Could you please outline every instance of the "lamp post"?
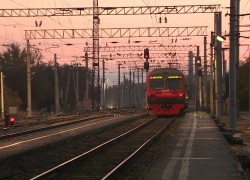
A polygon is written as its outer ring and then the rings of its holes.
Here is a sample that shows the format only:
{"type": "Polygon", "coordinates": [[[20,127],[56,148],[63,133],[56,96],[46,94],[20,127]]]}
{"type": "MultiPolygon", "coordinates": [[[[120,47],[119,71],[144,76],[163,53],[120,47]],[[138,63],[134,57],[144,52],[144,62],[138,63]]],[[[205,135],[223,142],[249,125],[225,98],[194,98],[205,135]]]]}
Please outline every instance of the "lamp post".
{"type": "Polygon", "coordinates": [[[216,115],[218,115],[219,120],[222,124],[223,120],[223,111],[222,94],[222,67],[221,50],[221,42],[226,40],[225,38],[221,36],[221,12],[219,12],[216,17],[217,17],[217,27],[216,25],[217,31],[216,30],[217,40],[219,36],[220,37],[222,38],[221,41],[217,41],[216,46],[216,51],[217,49],[216,55],[217,53],[216,60],[216,82],[217,86],[216,93],[217,91],[216,98],[216,115]]]}

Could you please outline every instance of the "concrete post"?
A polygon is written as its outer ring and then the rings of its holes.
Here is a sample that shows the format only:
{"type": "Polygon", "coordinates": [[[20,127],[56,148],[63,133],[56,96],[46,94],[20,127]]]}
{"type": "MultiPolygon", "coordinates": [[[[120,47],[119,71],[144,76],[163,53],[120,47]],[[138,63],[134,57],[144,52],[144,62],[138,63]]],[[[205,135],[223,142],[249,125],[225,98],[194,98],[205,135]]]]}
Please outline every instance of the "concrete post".
{"type": "Polygon", "coordinates": [[[2,117],[1,115],[2,119],[4,119],[4,94],[3,81],[3,73],[1,70],[1,109],[2,117]]]}
{"type": "Polygon", "coordinates": [[[211,32],[211,36],[210,51],[210,58],[211,56],[210,61],[210,114],[213,115],[214,115],[214,80],[213,76],[214,68],[213,57],[214,57],[213,53],[214,37],[214,32],[211,32]]]}
{"type": "Polygon", "coordinates": [[[204,36],[204,109],[206,112],[208,107],[207,88],[207,38],[208,37],[204,36]]]}
{"type": "Polygon", "coordinates": [[[29,40],[27,40],[27,99],[28,103],[26,104],[28,104],[27,111],[27,116],[30,117],[32,116],[32,112],[31,99],[31,79],[30,64],[30,47],[29,40]]]}
{"type": "Polygon", "coordinates": [[[135,108],[136,100],[135,87],[135,72],[133,72],[133,105],[135,108]]]}
{"type": "MultiPolygon", "coordinates": [[[[102,109],[105,110],[105,81],[106,83],[105,76],[105,61],[103,58],[103,85],[102,83],[103,87],[102,85],[103,93],[103,105],[102,109]]],[[[119,82],[119,86],[120,87],[120,84],[119,82]]],[[[119,88],[119,90],[121,89],[119,88]]]]}
{"type": "Polygon", "coordinates": [[[235,35],[236,39],[236,117],[239,117],[239,79],[240,81],[239,76],[239,34],[240,28],[239,30],[240,26],[239,18],[240,16],[239,17],[240,9],[240,0],[235,0],[236,4],[236,33],[235,35]]]}
{"type": "Polygon", "coordinates": [[[229,119],[229,127],[233,129],[233,130],[237,130],[236,123],[236,51],[235,44],[236,46],[235,27],[235,9],[236,11],[235,4],[235,0],[231,0],[230,3],[230,53],[229,72],[230,70],[229,77],[229,119]]]}
{"type": "Polygon", "coordinates": [[[129,104],[130,102],[129,106],[131,109],[132,99],[132,84],[131,73],[131,69],[129,73],[130,80],[130,84],[129,91],[130,99],[129,104]]]}
{"type": "MultiPolygon", "coordinates": [[[[220,122],[222,123],[223,121],[223,110],[222,93],[222,61],[221,50],[222,50],[221,46],[221,42],[219,41],[218,40],[217,47],[217,78],[218,96],[219,94],[218,101],[218,117],[220,122]]],[[[218,31],[217,32],[218,36],[221,36],[221,12],[219,12],[218,15],[218,22],[217,27],[218,31]]]]}
{"type": "Polygon", "coordinates": [[[193,85],[194,87],[194,83],[193,68],[193,52],[191,51],[189,51],[189,83],[188,87],[189,91],[189,104],[195,105],[194,98],[195,100],[194,95],[195,95],[193,85]]]}
{"type": "Polygon", "coordinates": [[[120,65],[122,64],[118,64],[118,109],[120,109],[120,65]]]}
{"type": "Polygon", "coordinates": [[[89,105],[89,81],[88,66],[88,53],[85,53],[86,69],[85,67],[86,71],[86,75],[85,73],[86,80],[85,78],[86,82],[86,90],[85,95],[86,103],[86,107],[90,106],[89,105]]]}
{"type": "Polygon", "coordinates": [[[223,56],[222,54],[223,58],[223,77],[222,88],[223,102],[224,106],[223,110],[224,114],[225,114],[229,113],[227,111],[226,96],[226,67],[225,54],[225,50],[229,48],[222,48],[223,56]]]}
{"type": "Polygon", "coordinates": [[[55,65],[54,63],[55,69],[55,114],[58,114],[59,110],[59,96],[58,81],[57,66],[57,57],[55,53],[54,56],[54,61],[55,65]]]}
{"type": "Polygon", "coordinates": [[[140,90],[139,84],[140,86],[140,79],[139,81],[140,77],[139,79],[140,75],[139,68],[137,73],[138,75],[137,79],[138,77],[138,84],[137,82],[138,92],[138,99],[137,103],[138,101],[138,106],[140,106],[140,93],[141,95],[140,90]]]}
{"type": "Polygon", "coordinates": [[[218,64],[218,45],[219,41],[217,40],[218,32],[218,13],[215,13],[214,15],[214,19],[215,25],[214,23],[215,37],[215,49],[214,53],[215,67],[215,113],[217,118],[219,118],[219,100],[218,83],[218,70],[219,70],[217,66],[218,64]]]}
{"type": "Polygon", "coordinates": [[[142,80],[141,87],[141,93],[142,95],[141,94],[142,104],[142,109],[144,109],[144,94],[143,81],[143,69],[141,69],[141,82],[142,80]]]}
{"type": "MultiPolygon", "coordinates": [[[[195,62],[195,99],[196,105],[195,109],[198,111],[200,109],[199,98],[199,81],[198,70],[199,68],[197,64],[195,62]]],[[[197,46],[197,57],[199,57],[199,46],[197,46]]]]}

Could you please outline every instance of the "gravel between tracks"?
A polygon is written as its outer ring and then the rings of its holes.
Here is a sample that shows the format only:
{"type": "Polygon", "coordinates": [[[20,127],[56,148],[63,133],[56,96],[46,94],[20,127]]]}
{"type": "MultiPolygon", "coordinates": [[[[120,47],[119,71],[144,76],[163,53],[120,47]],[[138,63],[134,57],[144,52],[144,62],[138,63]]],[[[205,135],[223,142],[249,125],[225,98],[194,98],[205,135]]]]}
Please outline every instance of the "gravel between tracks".
{"type": "MultiPolygon", "coordinates": [[[[127,123],[119,127],[107,130],[105,132],[87,136],[81,136],[73,140],[68,140],[63,143],[57,144],[48,148],[38,151],[23,155],[22,157],[14,159],[10,159],[4,164],[0,164],[0,179],[9,179],[14,180],[29,179],[49,169],[78,155],[87,151],[100,144],[121,134],[126,131],[131,129],[146,121],[146,119],[140,119],[131,123],[127,123]]],[[[173,130],[167,132],[163,135],[159,144],[155,144],[151,147],[149,152],[142,156],[139,161],[129,168],[127,172],[120,176],[120,179],[138,179],[152,161],[159,151],[164,145],[169,137],[176,128],[171,129],[173,130]]],[[[180,119],[177,120],[172,127],[177,127],[177,125],[180,119]]]]}

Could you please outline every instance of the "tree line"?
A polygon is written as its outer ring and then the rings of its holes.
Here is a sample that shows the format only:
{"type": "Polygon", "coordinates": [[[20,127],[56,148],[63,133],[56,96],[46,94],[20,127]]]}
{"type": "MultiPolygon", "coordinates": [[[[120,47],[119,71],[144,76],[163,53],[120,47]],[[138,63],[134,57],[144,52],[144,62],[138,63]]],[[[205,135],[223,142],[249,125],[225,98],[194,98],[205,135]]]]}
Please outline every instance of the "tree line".
{"type": "MultiPolygon", "coordinates": [[[[27,66],[26,61],[27,51],[24,47],[23,49],[17,44],[12,44],[5,49],[0,55],[0,60],[1,70],[4,76],[4,107],[6,113],[8,113],[9,107],[19,107],[19,110],[26,111],[27,107],[27,66]]],[[[55,103],[55,77],[54,60],[50,60],[49,62],[43,62],[43,57],[42,53],[36,50],[31,50],[31,86],[32,108],[33,111],[38,111],[45,107],[49,111],[53,111],[55,103]]],[[[62,65],[58,64],[58,76],[60,95],[61,107],[63,103],[64,103],[68,81],[70,71],[76,73],[76,67],[68,64],[64,64],[62,65]]],[[[86,76],[86,68],[78,65],[79,91],[79,102],[83,101],[84,99],[86,88],[85,80],[86,76]]],[[[71,73],[71,78],[69,84],[69,88],[67,100],[67,104],[71,105],[70,109],[75,110],[76,104],[76,100],[74,84],[73,77],[71,73]]],[[[91,98],[91,91],[90,96],[91,98]]]]}
{"type": "MultiPolygon", "coordinates": [[[[26,61],[27,51],[24,47],[23,49],[17,44],[10,44],[0,55],[0,60],[1,70],[4,76],[4,102],[5,112],[8,113],[9,107],[19,107],[19,110],[26,111],[27,105],[27,66],[26,61]]],[[[54,111],[55,99],[55,77],[54,60],[50,60],[49,62],[44,62],[42,53],[37,50],[31,50],[31,83],[32,111],[38,111],[46,107],[48,111],[54,111]]],[[[241,61],[239,69],[240,75],[239,81],[240,91],[239,95],[240,97],[240,110],[248,110],[249,104],[249,66],[250,56],[245,61],[241,61]]],[[[71,72],[76,73],[76,69],[77,67],[70,64],[58,64],[58,76],[61,107],[65,104],[66,89],[67,89],[69,73],[71,72]]],[[[85,99],[86,83],[86,70],[88,71],[90,79],[89,80],[89,99],[92,99],[92,93],[91,78],[92,72],[84,67],[78,65],[79,91],[79,102],[83,102],[85,99]]],[[[118,98],[117,89],[117,85],[107,87],[107,102],[109,107],[117,106],[118,98]]],[[[76,100],[74,83],[71,75],[67,100],[67,104],[70,104],[70,110],[72,111],[76,110],[76,100]]],[[[139,91],[140,86],[137,85],[135,90],[136,96],[136,103],[140,103],[140,98],[139,91]]],[[[124,90],[124,102],[125,104],[129,102],[128,97],[131,96],[126,88],[124,90]]],[[[227,72],[226,79],[226,99],[229,95],[228,91],[229,87],[229,75],[227,72]]],[[[129,79],[125,79],[124,87],[128,87],[130,84],[129,79]]],[[[128,104],[124,106],[130,106],[128,104]]]]}

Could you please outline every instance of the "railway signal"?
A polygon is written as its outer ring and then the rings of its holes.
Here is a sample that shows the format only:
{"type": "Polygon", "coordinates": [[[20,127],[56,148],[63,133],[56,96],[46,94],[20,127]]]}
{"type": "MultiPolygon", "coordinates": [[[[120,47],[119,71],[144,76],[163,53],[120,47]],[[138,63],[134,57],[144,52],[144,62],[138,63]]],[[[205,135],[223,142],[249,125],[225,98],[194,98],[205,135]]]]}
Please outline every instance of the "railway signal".
{"type": "Polygon", "coordinates": [[[200,68],[198,71],[198,75],[201,76],[202,74],[202,70],[200,68]]]}
{"type": "Polygon", "coordinates": [[[144,50],[144,58],[148,59],[149,57],[149,49],[147,48],[145,49],[144,50]]]}
{"type": "Polygon", "coordinates": [[[7,113],[5,116],[4,122],[5,120],[5,126],[8,127],[9,125],[9,115],[7,113]]]}
{"type": "Polygon", "coordinates": [[[147,61],[145,62],[144,63],[144,69],[148,70],[149,68],[149,62],[147,61]]]}
{"type": "Polygon", "coordinates": [[[149,66],[149,61],[148,63],[149,53],[149,49],[147,48],[145,49],[144,50],[144,58],[146,58],[146,62],[144,62],[144,70],[145,68],[148,72],[149,66]]]}
{"type": "Polygon", "coordinates": [[[201,66],[201,59],[198,55],[198,57],[196,57],[195,62],[196,60],[196,65],[201,66]]]}
{"type": "Polygon", "coordinates": [[[9,121],[11,126],[13,126],[15,121],[15,118],[13,117],[9,119],[11,120],[9,121]]]}

